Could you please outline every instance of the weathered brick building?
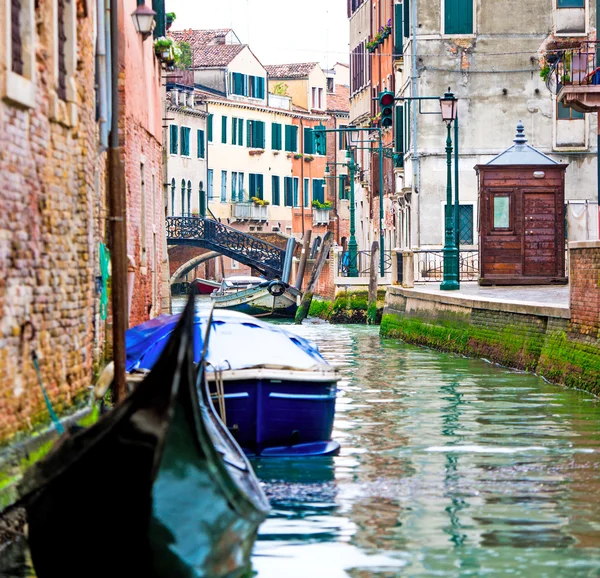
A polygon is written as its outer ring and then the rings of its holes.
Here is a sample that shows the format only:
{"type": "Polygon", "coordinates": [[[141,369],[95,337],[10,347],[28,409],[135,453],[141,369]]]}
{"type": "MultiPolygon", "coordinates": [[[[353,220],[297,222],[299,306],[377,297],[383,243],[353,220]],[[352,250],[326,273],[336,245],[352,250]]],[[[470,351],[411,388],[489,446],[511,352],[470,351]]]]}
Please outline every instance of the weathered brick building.
{"type": "Polygon", "coordinates": [[[101,340],[103,333],[98,324],[98,295],[95,290],[95,277],[98,273],[98,243],[104,240],[104,206],[105,155],[100,150],[96,106],[94,57],[95,51],[95,23],[89,2],[57,2],[51,0],[3,2],[0,7],[0,26],[12,34],[0,46],[0,180],[0,440],[47,416],[31,356],[32,351],[37,351],[42,379],[58,409],[71,404],[85,393],[91,379],[94,360],[93,339],[101,340]]]}

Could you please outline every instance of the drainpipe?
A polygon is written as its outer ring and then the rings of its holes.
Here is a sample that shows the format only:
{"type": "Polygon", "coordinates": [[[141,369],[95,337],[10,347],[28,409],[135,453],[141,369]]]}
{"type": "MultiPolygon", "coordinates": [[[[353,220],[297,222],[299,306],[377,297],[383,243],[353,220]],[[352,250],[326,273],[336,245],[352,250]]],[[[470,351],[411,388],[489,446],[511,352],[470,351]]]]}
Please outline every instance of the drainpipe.
{"type": "MultiPolygon", "coordinates": [[[[304,204],[304,197],[305,193],[304,188],[304,160],[303,156],[304,152],[304,130],[303,119],[301,116],[300,121],[300,152],[302,156],[300,157],[301,167],[301,181],[299,189],[301,192],[300,206],[301,206],[302,233],[304,239],[305,231],[305,225],[304,221],[305,217],[304,204]]],[[[293,186],[293,180],[292,182],[292,188],[293,186]]]]}
{"type": "Polygon", "coordinates": [[[110,247],[112,263],[112,321],[114,372],[113,396],[116,402],[122,401],[127,395],[125,368],[125,335],[128,325],[128,302],[127,279],[128,260],[127,256],[126,191],[123,158],[123,150],[120,145],[119,124],[119,32],[119,0],[110,0],[111,52],[111,94],[112,106],[111,129],[109,139],[109,209],[110,247]]]}
{"type": "MultiPolygon", "coordinates": [[[[331,189],[333,192],[334,214],[335,218],[336,238],[335,237],[336,243],[340,244],[340,227],[338,209],[338,200],[340,193],[338,189],[337,158],[337,150],[339,139],[338,132],[333,132],[334,142],[334,168],[333,175],[334,181],[331,189]]],[[[338,129],[337,117],[333,114],[334,130],[338,129]]]]}
{"type": "MultiPolygon", "coordinates": [[[[421,247],[421,231],[420,200],[419,165],[420,163],[418,151],[417,137],[418,121],[418,112],[417,108],[414,104],[411,111],[412,116],[413,154],[412,158],[413,172],[411,202],[415,202],[417,207],[417,247],[421,247]]],[[[418,97],[418,89],[417,82],[418,78],[417,71],[417,0],[412,0],[411,11],[412,60],[411,69],[411,97],[418,97]]],[[[411,241],[409,236],[409,243],[411,241]]]]}

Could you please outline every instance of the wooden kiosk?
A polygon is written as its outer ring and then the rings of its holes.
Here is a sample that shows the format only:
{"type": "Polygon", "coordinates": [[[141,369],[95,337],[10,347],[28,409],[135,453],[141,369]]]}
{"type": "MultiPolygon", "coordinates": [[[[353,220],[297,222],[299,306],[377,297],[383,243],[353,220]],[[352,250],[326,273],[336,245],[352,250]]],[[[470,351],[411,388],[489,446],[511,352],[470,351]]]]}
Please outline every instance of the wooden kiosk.
{"type": "Polygon", "coordinates": [[[566,284],[565,268],[564,191],[566,165],[558,163],[527,144],[523,124],[519,121],[515,144],[487,164],[475,166],[479,179],[479,249],[480,285],[566,284]]]}

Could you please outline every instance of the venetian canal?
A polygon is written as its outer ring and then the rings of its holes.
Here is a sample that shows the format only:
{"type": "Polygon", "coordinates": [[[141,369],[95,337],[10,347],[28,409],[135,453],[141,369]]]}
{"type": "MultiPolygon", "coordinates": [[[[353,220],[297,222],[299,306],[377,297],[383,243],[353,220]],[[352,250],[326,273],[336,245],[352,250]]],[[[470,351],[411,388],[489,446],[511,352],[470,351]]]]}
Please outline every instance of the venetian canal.
{"type": "Polygon", "coordinates": [[[591,395],[550,385],[538,377],[501,368],[487,363],[380,339],[377,328],[338,326],[311,320],[289,329],[316,342],[326,358],[344,373],[338,395],[334,437],[342,444],[341,456],[331,459],[260,461],[253,463],[272,503],[273,513],[262,526],[252,560],[259,578],[310,578],[425,576],[462,576],[583,577],[600,575],[600,404],[591,395]]]}

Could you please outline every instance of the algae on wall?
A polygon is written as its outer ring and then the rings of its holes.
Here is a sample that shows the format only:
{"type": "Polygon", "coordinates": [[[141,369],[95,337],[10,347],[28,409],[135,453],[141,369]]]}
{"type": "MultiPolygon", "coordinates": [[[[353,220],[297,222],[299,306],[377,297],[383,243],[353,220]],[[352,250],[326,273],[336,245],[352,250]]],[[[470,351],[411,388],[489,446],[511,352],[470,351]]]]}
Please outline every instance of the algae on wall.
{"type": "MultiPolygon", "coordinates": [[[[333,302],[329,301],[321,301],[313,300],[309,314],[312,317],[317,317],[336,324],[366,324],[368,312],[368,291],[346,291],[338,294],[333,302]]],[[[379,290],[377,297],[376,322],[379,325],[382,316],[385,297],[385,290],[379,290]]]]}

